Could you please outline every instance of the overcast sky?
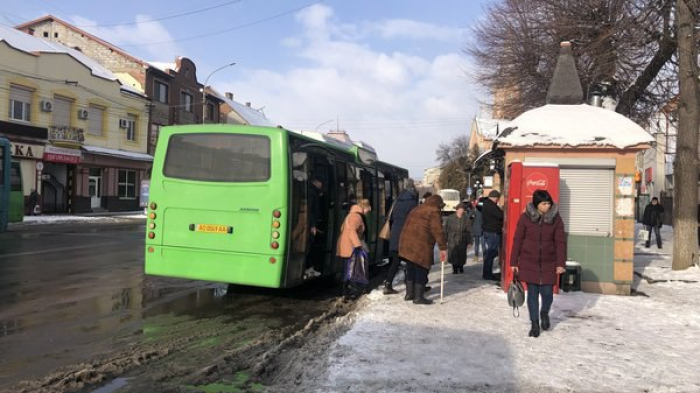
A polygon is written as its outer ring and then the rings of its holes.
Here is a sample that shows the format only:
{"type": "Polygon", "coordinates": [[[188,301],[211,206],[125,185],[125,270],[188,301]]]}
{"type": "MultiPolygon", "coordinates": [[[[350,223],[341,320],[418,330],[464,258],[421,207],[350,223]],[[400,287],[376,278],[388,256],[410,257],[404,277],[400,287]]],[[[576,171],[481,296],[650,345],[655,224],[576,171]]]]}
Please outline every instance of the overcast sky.
{"type": "Polygon", "coordinates": [[[51,13],[114,44],[147,61],[173,62],[177,56],[187,56],[197,64],[199,81],[203,82],[217,68],[232,62],[238,63],[211,76],[208,83],[218,90],[233,92],[236,100],[260,108],[273,122],[292,129],[328,131],[337,127],[348,132],[353,139],[366,141],[377,149],[380,159],[407,168],[414,177],[422,177],[424,169],[435,165],[435,150],[440,142],[448,142],[458,135],[468,135],[471,121],[478,110],[478,100],[487,98],[467,75],[471,65],[462,51],[469,39],[469,29],[483,14],[483,8],[490,0],[442,0],[430,2],[411,0],[354,1],[248,0],[190,1],[186,3],[155,0],[88,1],[24,0],[0,11],[0,24],[13,26],[51,13]]]}

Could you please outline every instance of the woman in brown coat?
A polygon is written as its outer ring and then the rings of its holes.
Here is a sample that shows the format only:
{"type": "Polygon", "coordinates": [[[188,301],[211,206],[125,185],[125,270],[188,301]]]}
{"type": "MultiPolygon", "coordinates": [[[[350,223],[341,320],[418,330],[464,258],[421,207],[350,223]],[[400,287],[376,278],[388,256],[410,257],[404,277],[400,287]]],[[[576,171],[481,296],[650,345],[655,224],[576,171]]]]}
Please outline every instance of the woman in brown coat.
{"type": "Polygon", "coordinates": [[[424,299],[425,285],[428,280],[428,274],[433,261],[434,246],[436,242],[440,250],[440,260],[445,261],[447,254],[447,244],[442,225],[441,208],[443,201],[439,195],[432,195],[427,198],[424,203],[413,209],[408,216],[401,233],[399,243],[399,252],[400,258],[407,262],[406,271],[406,295],[405,300],[413,300],[413,304],[431,304],[432,300],[424,299]]]}
{"type": "Polygon", "coordinates": [[[565,272],[566,250],[566,240],[564,224],[558,212],[558,206],[554,203],[550,194],[545,190],[536,190],[533,194],[533,201],[526,206],[526,210],[519,219],[515,233],[512,251],[511,266],[518,279],[527,283],[527,302],[531,323],[530,337],[538,337],[540,333],[540,317],[542,330],[548,330],[550,326],[549,313],[553,300],[553,286],[557,281],[558,275],[565,272]],[[542,309],[539,309],[539,296],[542,296],[542,309]]]}
{"type": "MultiPolygon", "coordinates": [[[[360,199],[357,204],[352,206],[341,227],[341,232],[337,242],[336,255],[342,265],[352,256],[355,249],[364,247],[362,240],[364,237],[365,228],[363,216],[372,210],[368,199],[360,199]]],[[[345,280],[343,287],[343,295],[346,297],[352,297],[358,295],[350,292],[359,292],[353,290],[345,280]]]]}

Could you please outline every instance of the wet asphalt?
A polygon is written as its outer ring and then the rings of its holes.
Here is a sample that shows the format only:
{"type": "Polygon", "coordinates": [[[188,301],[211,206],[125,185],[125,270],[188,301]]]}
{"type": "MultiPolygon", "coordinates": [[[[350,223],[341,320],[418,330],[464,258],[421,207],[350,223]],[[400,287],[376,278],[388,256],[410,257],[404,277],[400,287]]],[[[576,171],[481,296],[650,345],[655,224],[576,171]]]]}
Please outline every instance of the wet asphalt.
{"type": "Polygon", "coordinates": [[[267,328],[301,323],[324,312],[337,294],[336,289],[326,285],[307,286],[293,291],[275,291],[228,287],[224,284],[146,276],[143,272],[144,233],[145,225],[141,222],[122,224],[61,224],[15,227],[0,236],[0,390],[13,386],[20,381],[43,378],[65,366],[87,363],[96,358],[108,356],[146,339],[144,332],[152,329],[153,324],[167,324],[166,315],[195,319],[211,318],[220,322],[255,317],[256,323],[267,328]]]}

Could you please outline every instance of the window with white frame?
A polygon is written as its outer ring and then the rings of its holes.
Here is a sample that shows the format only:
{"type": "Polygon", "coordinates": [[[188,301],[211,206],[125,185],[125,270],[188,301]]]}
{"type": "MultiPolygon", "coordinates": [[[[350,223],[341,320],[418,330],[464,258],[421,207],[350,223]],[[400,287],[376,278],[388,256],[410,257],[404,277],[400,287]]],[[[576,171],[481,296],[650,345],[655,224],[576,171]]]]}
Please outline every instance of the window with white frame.
{"type": "Polygon", "coordinates": [[[161,103],[167,104],[168,102],[169,87],[168,85],[164,83],[159,81],[155,81],[154,84],[154,96],[155,100],[161,103]]]}
{"type": "Polygon", "coordinates": [[[192,112],[193,110],[193,96],[190,94],[186,92],[182,92],[181,95],[181,106],[184,111],[188,112],[192,112]]]}
{"type": "Polygon", "coordinates": [[[100,106],[91,104],[88,110],[89,113],[88,134],[96,136],[102,136],[104,132],[104,119],[105,107],[100,106]]]}
{"type": "Polygon", "coordinates": [[[10,90],[9,111],[9,119],[25,121],[30,121],[31,103],[33,91],[29,89],[11,84],[10,90]]]}
{"type": "Polygon", "coordinates": [[[126,119],[127,123],[126,132],[126,139],[129,141],[136,141],[136,129],[137,119],[136,115],[128,114],[126,119]]]}
{"type": "Polygon", "coordinates": [[[136,199],[136,171],[132,170],[120,169],[118,171],[118,195],[120,199],[136,199]]]}

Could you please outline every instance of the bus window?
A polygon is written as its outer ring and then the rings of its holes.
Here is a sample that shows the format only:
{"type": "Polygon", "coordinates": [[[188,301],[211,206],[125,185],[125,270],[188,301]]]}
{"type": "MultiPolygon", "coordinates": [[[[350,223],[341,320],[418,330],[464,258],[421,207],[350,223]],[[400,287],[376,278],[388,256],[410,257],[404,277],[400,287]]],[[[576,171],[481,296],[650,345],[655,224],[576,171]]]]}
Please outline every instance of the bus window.
{"type": "Polygon", "coordinates": [[[198,134],[180,134],[174,135],[170,138],[163,169],[163,174],[167,177],[208,182],[263,182],[269,180],[271,167],[270,140],[267,136],[232,134],[196,133],[198,134]]]}

